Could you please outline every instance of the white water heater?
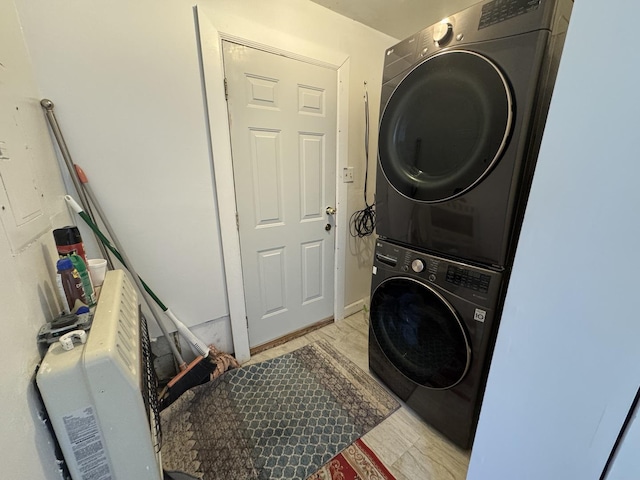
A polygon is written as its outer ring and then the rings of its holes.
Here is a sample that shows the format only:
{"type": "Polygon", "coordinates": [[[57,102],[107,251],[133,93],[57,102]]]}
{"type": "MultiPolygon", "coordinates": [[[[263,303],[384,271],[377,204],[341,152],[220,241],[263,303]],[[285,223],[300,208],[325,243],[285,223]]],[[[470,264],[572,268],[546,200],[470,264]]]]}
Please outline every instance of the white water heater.
{"type": "Polygon", "coordinates": [[[163,478],[160,451],[160,429],[155,378],[152,369],[148,334],[144,318],[140,315],[136,289],[121,269],[107,272],[89,333],[78,331],[51,345],[42,362],[36,377],[36,381],[69,470],[73,480],[158,480],[163,478]]]}

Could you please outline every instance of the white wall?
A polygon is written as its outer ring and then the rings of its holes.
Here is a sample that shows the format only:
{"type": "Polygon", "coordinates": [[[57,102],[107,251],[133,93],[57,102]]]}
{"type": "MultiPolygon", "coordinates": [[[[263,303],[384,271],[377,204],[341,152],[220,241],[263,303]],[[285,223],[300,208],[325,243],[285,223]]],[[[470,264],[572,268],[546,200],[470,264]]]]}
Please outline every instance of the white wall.
{"type": "MultiPolygon", "coordinates": [[[[229,349],[230,335],[213,174],[206,134],[205,113],[198,64],[192,2],[124,1],[94,2],[89,6],[81,0],[16,0],[42,94],[52,100],[74,161],[84,168],[95,191],[137,270],[166,304],[189,326],[220,318],[216,345],[229,349]]],[[[233,26],[238,22],[265,26],[289,36],[292,42],[305,42],[327,50],[337,50],[351,55],[351,102],[349,108],[349,163],[355,167],[356,182],[349,188],[349,211],[362,207],[363,145],[363,80],[369,84],[373,125],[377,125],[378,103],[384,49],[395,40],[307,1],[280,0],[267,3],[255,0],[234,2],[215,0],[204,5],[214,14],[217,24],[233,26]]],[[[352,242],[346,264],[346,305],[369,295],[371,248],[366,242],[352,242]]],[[[370,141],[375,153],[375,130],[370,141]]]]}
{"type": "MultiPolygon", "coordinates": [[[[194,24],[191,3],[185,1],[169,2],[139,1],[135,2],[31,1],[17,0],[18,9],[42,94],[56,104],[56,113],[74,161],[85,170],[96,194],[127,253],[139,273],[164,302],[189,326],[219,319],[217,347],[230,348],[225,286],[223,276],[215,199],[205,124],[194,24]]],[[[152,335],[160,333],[151,321],[152,335]]]]}
{"type": "MultiPolygon", "coordinates": [[[[40,357],[36,343],[37,331],[46,320],[51,320],[60,310],[55,281],[55,264],[57,256],[50,225],[70,222],[63,198],[64,189],[39,103],[40,97],[35,81],[13,2],[0,3],[0,118],[3,122],[18,110],[18,131],[8,128],[5,122],[0,129],[0,139],[3,143],[3,158],[0,168],[0,202],[2,209],[0,231],[0,324],[4,333],[0,355],[0,408],[2,420],[0,440],[1,476],[8,479],[61,479],[56,465],[49,434],[39,417],[40,406],[33,388],[32,377],[40,357]],[[17,162],[36,186],[41,200],[42,214],[34,220],[44,225],[44,231],[38,228],[28,245],[14,249],[15,230],[12,225],[11,209],[26,198],[27,194],[14,196],[8,202],[5,193],[10,178],[5,167],[12,162],[17,162]]],[[[19,228],[30,230],[29,222],[19,228]]]]}
{"type": "MultiPolygon", "coordinates": [[[[575,3],[568,34],[504,310],[468,474],[470,480],[499,479],[598,479],[640,383],[640,323],[638,319],[639,219],[640,191],[638,187],[640,148],[638,137],[640,102],[640,58],[637,54],[636,20],[640,15],[640,6],[632,2],[584,0],[575,3]],[[603,18],[610,27],[603,35],[603,18]]],[[[637,453],[640,448],[635,435],[631,448],[637,453]]]]}

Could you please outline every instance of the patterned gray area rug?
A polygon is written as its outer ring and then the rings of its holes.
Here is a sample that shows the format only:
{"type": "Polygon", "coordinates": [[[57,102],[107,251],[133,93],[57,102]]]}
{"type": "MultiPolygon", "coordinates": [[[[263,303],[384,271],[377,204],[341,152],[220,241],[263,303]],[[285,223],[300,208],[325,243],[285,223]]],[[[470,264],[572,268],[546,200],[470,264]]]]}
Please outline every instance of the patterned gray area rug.
{"type": "Polygon", "coordinates": [[[162,456],[164,468],[171,471],[180,471],[202,480],[304,479],[318,470],[321,466],[396,410],[400,405],[373,379],[325,342],[317,342],[285,355],[253,365],[229,371],[210,383],[191,389],[161,413],[163,437],[162,456]]]}

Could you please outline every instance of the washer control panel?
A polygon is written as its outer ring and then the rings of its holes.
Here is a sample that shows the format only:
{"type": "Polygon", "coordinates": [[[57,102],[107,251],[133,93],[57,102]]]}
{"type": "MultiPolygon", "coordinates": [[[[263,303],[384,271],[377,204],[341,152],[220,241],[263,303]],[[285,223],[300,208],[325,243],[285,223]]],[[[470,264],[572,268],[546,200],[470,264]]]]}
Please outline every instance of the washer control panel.
{"type": "Polygon", "coordinates": [[[446,281],[455,285],[470,289],[484,293],[488,293],[491,276],[479,272],[451,265],[449,265],[446,274],[446,281]]]}
{"type": "Polygon", "coordinates": [[[461,297],[471,299],[475,301],[491,298],[497,294],[500,287],[501,274],[491,270],[439,257],[390,243],[384,239],[377,239],[373,270],[376,275],[383,271],[388,272],[384,275],[397,275],[418,278],[427,283],[442,288],[447,291],[454,292],[461,297]]]}

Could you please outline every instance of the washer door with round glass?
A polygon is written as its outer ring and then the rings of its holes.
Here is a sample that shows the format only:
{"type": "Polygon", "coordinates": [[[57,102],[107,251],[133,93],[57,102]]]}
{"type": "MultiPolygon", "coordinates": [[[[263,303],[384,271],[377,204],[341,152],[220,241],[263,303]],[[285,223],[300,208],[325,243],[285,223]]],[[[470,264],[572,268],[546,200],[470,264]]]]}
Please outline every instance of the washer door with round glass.
{"type": "Polygon", "coordinates": [[[376,339],[382,350],[393,365],[409,379],[423,386],[436,389],[451,388],[463,379],[470,365],[471,353],[468,337],[461,321],[456,312],[446,299],[425,284],[409,278],[390,278],[381,283],[374,291],[371,302],[370,317],[371,326],[376,339]]]}
{"type": "Polygon", "coordinates": [[[379,135],[379,159],[382,170],[389,183],[401,194],[411,199],[423,202],[439,202],[452,199],[471,189],[484,178],[499,159],[506,145],[512,125],[513,105],[510,88],[503,74],[491,60],[474,52],[459,50],[452,50],[432,56],[413,69],[397,86],[386,105],[381,119],[379,135]]]}

